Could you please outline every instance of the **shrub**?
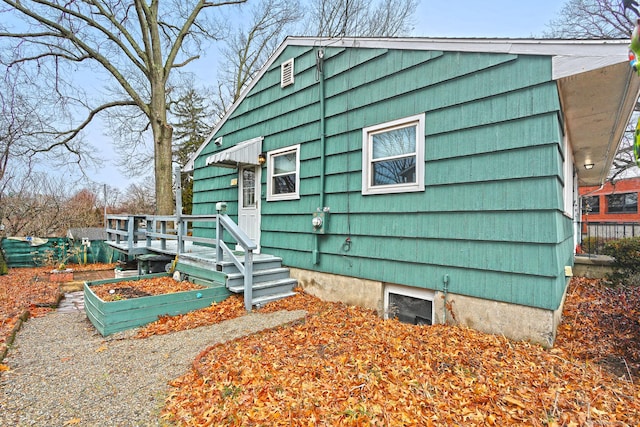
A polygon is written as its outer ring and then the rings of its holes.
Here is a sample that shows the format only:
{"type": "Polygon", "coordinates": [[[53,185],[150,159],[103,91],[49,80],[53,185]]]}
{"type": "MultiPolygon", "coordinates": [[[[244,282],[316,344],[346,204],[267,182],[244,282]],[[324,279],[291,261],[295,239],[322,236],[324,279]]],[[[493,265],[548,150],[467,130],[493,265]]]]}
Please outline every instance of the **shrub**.
{"type": "Polygon", "coordinates": [[[635,286],[640,285],[640,237],[628,238],[611,241],[606,244],[603,249],[603,254],[608,255],[614,258],[613,268],[613,272],[606,276],[611,281],[613,285],[630,285],[635,286]]]}
{"type": "Polygon", "coordinates": [[[595,237],[587,237],[583,238],[580,246],[581,250],[585,253],[597,254],[602,252],[605,245],[609,240],[603,238],[595,237]]]}

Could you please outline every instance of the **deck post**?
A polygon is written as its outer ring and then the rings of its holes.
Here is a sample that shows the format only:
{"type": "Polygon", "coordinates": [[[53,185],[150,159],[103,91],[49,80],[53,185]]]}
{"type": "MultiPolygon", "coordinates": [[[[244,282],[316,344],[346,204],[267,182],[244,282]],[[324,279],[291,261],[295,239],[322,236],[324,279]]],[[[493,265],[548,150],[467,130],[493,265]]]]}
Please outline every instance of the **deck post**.
{"type": "MultiPolygon", "coordinates": [[[[168,234],[167,233],[167,221],[161,219],[160,224],[160,232],[164,235],[168,234]]],[[[166,236],[161,237],[161,249],[166,250],[167,242],[166,236]]],[[[154,226],[154,231],[158,230],[154,226]]]]}
{"type": "MultiPolygon", "coordinates": [[[[147,218],[147,231],[151,230],[153,232],[157,231],[156,230],[156,221],[154,217],[150,222],[149,217],[147,217],[147,218]]],[[[151,247],[151,242],[152,240],[150,235],[145,233],[146,235],[146,246],[147,248],[151,247]]]]}
{"type": "Polygon", "coordinates": [[[216,262],[219,262],[223,260],[223,249],[220,243],[223,239],[223,232],[222,227],[220,221],[220,216],[219,212],[216,216],[216,262]]]}
{"type": "Polygon", "coordinates": [[[247,312],[252,312],[252,307],[253,267],[253,251],[250,249],[246,249],[245,252],[244,277],[244,300],[245,308],[247,312]]]}
{"type": "Polygon", "coordinates": [[[127,221],[127,242],[128,250],[131,250],[133,247],[135,231],[134,225],[136,221],[135,217],[134,216],[130,216],[127,221]]]}

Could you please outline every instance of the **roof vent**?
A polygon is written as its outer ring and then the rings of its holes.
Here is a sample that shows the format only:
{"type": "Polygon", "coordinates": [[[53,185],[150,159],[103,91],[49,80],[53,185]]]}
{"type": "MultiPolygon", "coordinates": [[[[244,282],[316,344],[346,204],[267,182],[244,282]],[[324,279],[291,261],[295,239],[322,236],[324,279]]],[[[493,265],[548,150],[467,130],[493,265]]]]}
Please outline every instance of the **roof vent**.
{"type": "Polygon", "coordinates": [[[281,64],[281,87],[283,88],[290,85],[294,84],[294,59],[292,58],[281,64]]]}

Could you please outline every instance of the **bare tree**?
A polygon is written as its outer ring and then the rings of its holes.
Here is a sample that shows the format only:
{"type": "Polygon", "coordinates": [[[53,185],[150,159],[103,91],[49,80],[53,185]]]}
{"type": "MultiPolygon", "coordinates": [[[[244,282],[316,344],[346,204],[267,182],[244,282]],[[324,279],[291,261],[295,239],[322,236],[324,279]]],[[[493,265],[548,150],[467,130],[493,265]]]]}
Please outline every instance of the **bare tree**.
{"type": "Polygon", "coordinates": [[[626,8],[621,0],[568,0],[560,11],[560,16],[548,24],[549,30],[543,35],[548,38],[591,39],[600,39],[623,38],[629,37],[634,26],[637,16],[632,9],[626,8]]]}
{"type": "Polygon", "coordinates": [[[413,28],[412,19],[418,4],[418,0],[382,0],[375,2],[364,0],[310,0],[308,9],[303,9],[299,1],[263,0],[252,9],[249,27],[239,27],[235,34],[227,39],[223,49],[218,82],[218,95],[214,106],[220,119],[240,96],[242,92],[254,78],[269,57],[273,54],[287,32],[297,32],[306,35],[329,37],[351,36],[390,37],[409,34],[413,28]],[[300,28],[297,24],[303,16],[307,17],[300,28]]]}
{"type": "Polygon", "coordinates": [[[380,0],[376,2],[368,0],[312,0],[307,20],[307,34],[326,37],[352,36],[363,37],[393,37],[409,34],[413,29],[413,17],[418,4],[418,0],[380,0]]]}
{"type": "Polygon", "coordinates": [[[299,0],[262,0],[251,8],[249,21],[247,26],[241,25],[226,39],[224,47],[221,49],[222,61],[218,76],[217,96],[214,105],[219,119],[240,96],[243,90],[255,76],[271,54],[275,51],[285,31],[293,28],[295,23],[302,19],[303,13],[299,0]]]}
{"type": "Polygon", "coordinates": [[[117,209],[125,213],[142,213],[153,214],[156,210],[153,188],[153,179],[149,179],[138,183],[130,184],[127,188],[123,195],[123,198],[118,205],[117,209]]]}
{"type": "Polygon", "coordinates": [[[54,0],[1,0],[5,7],[0,16],[0,36],[15,55],[6,62],[10,66],[33,64],[33,71],[48,79],[75,109],[84,108],[85,118],[67,131],[59,135],[58,144],[70,143],[101,113],[122,109],[144,121],[143,130],[150,130],[153,139],[155,190],[159,214],[173,213],[172,174],[172,129],[167,118],[167,102],[170,77],[180,68],[198,58],[204,38],[217,39],[219,26],[214,25],[206,11],[219,6],[242,3],[247,0],[190,0],[167,2],[156,0],[90,0],[79,2],[58,2],[54,0]],[[78,81],[65,81],[65,77],[76,76],[79,69],[87,69],[100,76],[88,84],[108,84],[103,102],[89,101],[78,88],[78,81]]]}
{"type": "Polygon", "coordinates": [[[36,82],[32,81],[18,68],[12,70],[6,69],[0,73],[0,194],[5,180],[9,180],[14,173],[28,173],[34,163],[46,161],[55,167],[81,168],[95,161],[80,137],[64,143],[59,143],[55,137],[59,133],[55,126],[63,123],[66,111],[64,105],[56,105],[56,97],[36,82]]]}
{"type": "MultiPolygon", "coordinates": [[[[564,5],[558,18],[554,20],[548,25],[549,29],[543,36],[550,38],[593,39],[629,38],[640,15],[633,2],[621,0],[569,0],[564,5]]],[[[635,113],[632,117],[631,121],[628,125],[609,174],[608,180],[613,181],[624,177],[636,167],[633,151],[635,129],[639,114],[635,113]]],[[[640,112],[640,104],[636,103],[635,110],[640,112]]]]}
{"type": "Polygon", "coordinates": [[[68,213],[65,207],[67,200],[66,196],[67,186],[62,178],[49,176],[43,173],[34,172],[30,174],[13,180],[7,185],[0,209],[2,223],[5,227],[5,233],[9,236],[36,236],[41,237],[62,236],[66,233],[68,213]]]}
{"type": "Polygon", "coordinates": [[[633,146],[636,127],[636,123],[640,115],[636,112],[640,109],[636,103],[636,111],[627,125],[622,141],[614,158],[611,170],[608,177],[608,180],[615,183],[619,179],[627,177],[630,173],[633,177],[637,175],[637,165],[635,159],[633,146]]]}
{"type": "Polygon", "coordinates": [[[87,188],[83,188],[77,192],[66,201],[65,206],[65,211],[67,212],[66,221],[67,229],[76,227],[80,228],[89,227],[101,227],[103,224],[102,214],[103,216],[98,196],[95,192],[87,188]]]}

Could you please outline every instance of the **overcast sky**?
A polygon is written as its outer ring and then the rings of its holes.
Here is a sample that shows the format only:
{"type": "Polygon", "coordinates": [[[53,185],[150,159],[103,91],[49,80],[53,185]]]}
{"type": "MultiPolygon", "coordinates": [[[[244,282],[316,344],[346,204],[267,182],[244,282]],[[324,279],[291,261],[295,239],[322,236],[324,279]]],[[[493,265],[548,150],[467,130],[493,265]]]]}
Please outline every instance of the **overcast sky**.
{"type": "Polygon", "coordinates": [[[534,0],[523,1],[513,0],[490,0],[486,1],[470,0],[420,0],[417,13],[416,36],[441,37],[477,37],[518,38],[541,37],[543,32],[548,30],[547,25],[552,20],[557,18],[565,2],[560,0],[534,0]]]}

